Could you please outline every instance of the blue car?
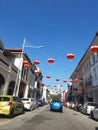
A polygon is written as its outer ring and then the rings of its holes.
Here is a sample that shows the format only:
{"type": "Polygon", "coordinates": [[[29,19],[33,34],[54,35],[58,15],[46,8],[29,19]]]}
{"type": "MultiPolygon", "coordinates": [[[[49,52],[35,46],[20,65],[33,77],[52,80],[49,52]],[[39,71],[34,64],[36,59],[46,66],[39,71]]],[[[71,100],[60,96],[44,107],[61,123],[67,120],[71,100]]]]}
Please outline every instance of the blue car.
{"type": "Polygon", "coordinates": [[[43,106],[43,101],[42,100],[38,100],[38,106],[41,107],[43,106]]]}
{"type": "Polygon", "coordinates": [[[63,111],[63,107],[62,102],[61,100],[52,100],[52,102],[50,104],[50,111],[57,111],[62,112],[63,111]]]}

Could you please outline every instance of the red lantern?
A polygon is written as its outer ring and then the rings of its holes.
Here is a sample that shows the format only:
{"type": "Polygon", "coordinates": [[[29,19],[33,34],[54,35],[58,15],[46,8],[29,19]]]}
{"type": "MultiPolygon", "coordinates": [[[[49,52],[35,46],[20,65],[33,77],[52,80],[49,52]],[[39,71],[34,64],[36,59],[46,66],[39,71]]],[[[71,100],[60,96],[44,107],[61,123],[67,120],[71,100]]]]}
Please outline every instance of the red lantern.
{"type": "Polygon", "coordinates": [[[92,46],[91,46],[90,50],[96,55],[98,52],[98,46],[96,45],[92,46]]]}
{"type": "Polygon", "coordinates": [[[29,62],[25,60],[26,61],[23,61],[24,66],[26,69],[29,68],[29,62]]]}
{"type": "Polygon", "coordinates": [[[71,53],[67,54],[66,57],[70,60],[74,59],[75,55],[71,53]]]}
{"type": "Polygon", "coordinates": [[[77,79],[75,79],[74,82],[76,83],[80,80],[77,79]]]}
{"type": "Polygon", "coordinates": [[[46,78],[51,78],[50,75],[47,75],[46,78]]]}
{"type": "Polygon", "coordinates": [[[39,75],[41,72],[39,70],[35,70],[36,75],[39,75]]]}
{"type": "Polygon", "coordinates": [[[63,82],[68,82],[65,80],[63,80],[63,82]]]}
{"type": "Polygon", "coordinates": [[[29,62],[25,60],[24,62],[23,60],[23,64],[29,64],[29,62]]]}
{"type": "Polygon", "coordinates": [[[26,68],[29,68],[29,64],[24,64],[25,69],[26,68]]]}
{"type": "Polygon", "coordinates": [[[40,61],[36,60],[33,62],[33,63],[37,65],[40,64],[40,61]]]}
{"type": "Polygon", "coordinates": [[[56,77],[56,81],[59,81],[61,79],[57,78],[56,77]]]}
{"type": "Polygon", "coordinates": [[[48,61],[50,64],[54,63],[55,60],[53,58],[49,58],[48,61]]]}
{"type": "Polygon", "coordinates": [[[71,80],[70,78],[70,82],[73,82],[72,78],[71,80]]]}

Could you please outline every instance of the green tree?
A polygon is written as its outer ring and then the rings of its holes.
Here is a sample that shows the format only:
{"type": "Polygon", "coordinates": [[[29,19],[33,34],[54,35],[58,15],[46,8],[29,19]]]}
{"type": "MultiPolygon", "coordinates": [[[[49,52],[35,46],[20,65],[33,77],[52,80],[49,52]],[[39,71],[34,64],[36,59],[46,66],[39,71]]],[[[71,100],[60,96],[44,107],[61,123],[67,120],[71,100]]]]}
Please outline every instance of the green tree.
{"type": "Polygon", "coordinates": [[[51,100],[56,99],[62,100],[61,99],[61,94],[56,94],[58,95],[52,94],[50,94],[50,99],[53,99],[51,100]]]}

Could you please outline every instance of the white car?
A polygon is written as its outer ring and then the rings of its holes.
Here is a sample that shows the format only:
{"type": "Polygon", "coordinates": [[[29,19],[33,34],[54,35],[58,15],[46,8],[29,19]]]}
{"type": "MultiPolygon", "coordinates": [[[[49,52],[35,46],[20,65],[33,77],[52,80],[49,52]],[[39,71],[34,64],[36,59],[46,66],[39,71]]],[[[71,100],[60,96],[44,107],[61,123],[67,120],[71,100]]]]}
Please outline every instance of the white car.
{"type": "Polygon", "coordinates": [[[32,110],[36,109],[37,105],[37,102],[35,98],[21,98],[21,100],[24,104],[24,109],[32,111],[30,110],[32,110]]]}
{"type": "Polygon", "coordinates": [[[71,108],[71,103],[69,102],[67,102],[67,107],[70,108],[71,108]]]}
{"type": "Polygon", "coordinates": [[[90,116],[92,119],[98,120],[98,106],[93,110],[91,111],[90,116]]]}
{"type": "Polygon", "coordinates": [[[90,115],[92,109],[93,111],[97,105],[97,103],[95,102],[85,102],[83,106],[81,107],[81,111],[82,113],[90,115]]]}

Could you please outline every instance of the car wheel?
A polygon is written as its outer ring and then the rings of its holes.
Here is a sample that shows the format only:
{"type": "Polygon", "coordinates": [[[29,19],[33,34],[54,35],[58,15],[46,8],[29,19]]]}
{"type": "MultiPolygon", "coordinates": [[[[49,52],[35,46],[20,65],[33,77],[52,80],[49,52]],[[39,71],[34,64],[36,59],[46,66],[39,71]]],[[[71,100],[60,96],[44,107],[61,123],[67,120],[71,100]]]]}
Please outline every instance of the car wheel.
{"type": "Polygon", "coordinates": [[[36,107],[36,105],[34,108],[35,111],[36,107]]]}
{"type": "Polygon", "coordinates": [[[21,113],[24,114],[24,106],[21,113]]]}
{"type": "Polygon", "coordinates": [[[62,113],[63,111],[61,108],[60,112],[62,113]]]}
{"type": "Polygon", "coordinates": [[[33,109],[32,105],[30,108],[30,111],[34,110],[33,109]]]}
{"type": "Polygon", "coordinates": [[[49,110],[52,111],[52,109],[49,110]]]}
{"type": "Polygon", "coordinates": [[[14,110],[13,108],[8,116],[8,118],[13,118],[14,116],[14,110]]]}

